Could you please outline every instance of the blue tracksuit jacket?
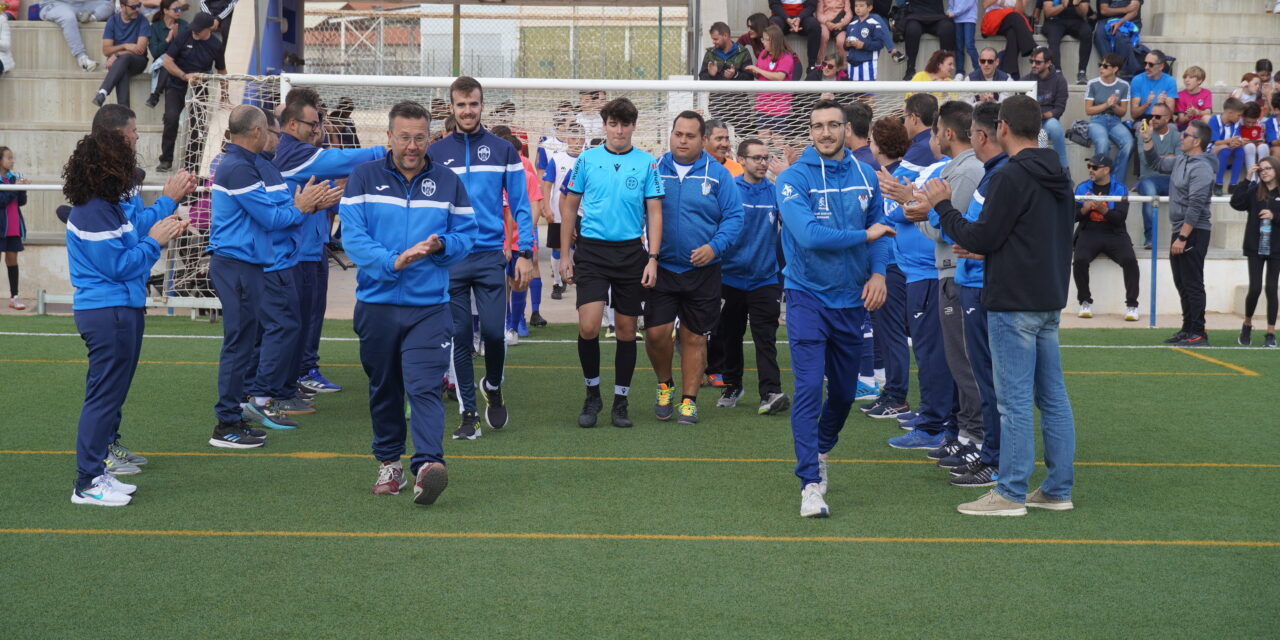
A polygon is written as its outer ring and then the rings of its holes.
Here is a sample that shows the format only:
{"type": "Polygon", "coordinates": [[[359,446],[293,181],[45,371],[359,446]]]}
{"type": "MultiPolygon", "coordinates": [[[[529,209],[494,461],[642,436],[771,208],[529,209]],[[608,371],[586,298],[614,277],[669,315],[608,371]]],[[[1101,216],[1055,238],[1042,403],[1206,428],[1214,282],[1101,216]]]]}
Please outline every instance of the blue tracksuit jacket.
{"type": "Polygon", "coordinates": [[[778,283],[777,247],[779,236],[776,192],[773,182],[766,177],[757,184],[751,184],[740,175],[734,179],[743,201],[744,216],[742,229],[737,241],[730,246],[722,261],[722,281],[725,285],[747,291],[778,283]]]}
{"type": "Polygon", "coordinates": [[[274,238],[271,233],[300,225],[304,216],[293,204],[293,194],[275,167],[268,160],[237,145],[230,144],[217,172],[212,190],[209,253],[265,267],[273,266],[278,251],[272,247],[275,239],[287,244],[296,244],[290,234],[277,234],[274,238]]]}
{"type": "Polygon", "coordinates": [[[472,252],[503,250],[504,230],[503,191],[507,192],[508,204],[519,235],[518,250],[532,250],[533,222],[522,161],[513,146],[482,127],[472,134],[457,132],[442,139],[429,147],[428,152],[432,161],[453,172],[460,177],[475,211],[475,220],[478,230],[472,252]]]}
{"type": "MultiPolygon", "coordinates": [[[[291,193],[314,177],[317,181],[347,178],[355,167],[363,163],[382,159],[386,152],[386,147],[376,147],[364,149],[343,149],[323,148],[301,141],[286,133],[282,133],[272,162],[281,173],[291,193]]],[[[298,230],[298,247],[297,260],[315,262],[324,260],[324,245],[329,239],[331,225],[327,214],[319,213],[304,219],[298,230]]],[[[284,267],[277,263],[271,270],[284,267]]]]}
{"type": "Polygon", "coordinates": [[[360,165],[350,175],[340,206],[340,215],[343,221],[343,247],[358,267],[356,299],[367,303],[416,306],[443,304],[449,301],[449,265],[469,255],[473,249],[477,232],[476,216],[462,182],[453,172],[428,158],[426,167],[409,182],[396,168],[388,151],[383,159],[360,165]],[[444,244],[444,249],[399,271],[394,270],[395,260],[403,251],[433,235],[438,235],[444,244]]]}
{"type": "MultiPolygon", "coordinates": [[[[967,209],[964,213],[965,219],[972,222],[978,220],[984,205],[987,191],[992,176],[1008,162],[1008,156],[1002,153],[984,162],[985,172],[978,185],[967,209]]],[[[955,274],[955,282],[960,285],[975,288],[982,288],[984,284],[984,264],[983,260],[963,259],[958,259],[955,274]]],[[[940,220],[935,211],[930,211],[930,223],[936,228],[940,228],[940,220]]],[[[948,242],[954,242],[944,233],[944,239],[948,242]]]]}
{"type": "Polygon", "coordinates": [[[152,267],[160,256],[161,246],[145,234],[159,217],[145,222],[145,230],[141,229],[142,221],[135,223],[128,214],[123,203],[94,198],[88,202],[72,208],[67,223],[66,242],[71,282],[74,288],[73,310],[86,310],[120,306],[138,308],[145,306],[147,280],[152,267]]]}
{"type": "MultiPolygon", "coordinates": [[[[938,278],[935,255],[936,242],[923,234],[914,223],[907,220],[902,207],[895,202],[886,206],[888,219],[893,225],[897,234],[894,239],[894,260],[905,276],[908,283],[938,278]]],[[[918,187],[930,178],[936,177],[951,159],[944,156],[943,160],[936,162],[923,170],[912,182],[918,187]]],[[[894,176],[904,176],[912,172],[903,163],[894,172],[894,176]]]]}
{"type": "Polygon", "coordinates": [[[682,273],[694,268],[690,260],[691,251],[708,244],[716,254],[710,265],[722,260],[725,253],[738,238],[743,222],[743,203],[733,177],[725,167],[703,150],[683,179],[678,176],[672,154],[668,152],[661,157],[658,164],[658,171],[663,181],[663,239],[659,259],[660,267],[676,273],[682,273]]]}
{"type": "Polygon", "coordinates": [[[816,297],[828,308],[862,308],[862,288],[873,273],[884,274],[891,250],[890,243],[883,238],[867,245],[866,229],[876,223],[884,223],[883,203],[877,179],[870,167],[856,160],[847,151],[840,162],[823,158],[812,146],[803,152],[800,159],[779,176],[777,199],[783,223],[782,243],[786,264],[783,270],[786,288],[800,290],[816,297]]]}

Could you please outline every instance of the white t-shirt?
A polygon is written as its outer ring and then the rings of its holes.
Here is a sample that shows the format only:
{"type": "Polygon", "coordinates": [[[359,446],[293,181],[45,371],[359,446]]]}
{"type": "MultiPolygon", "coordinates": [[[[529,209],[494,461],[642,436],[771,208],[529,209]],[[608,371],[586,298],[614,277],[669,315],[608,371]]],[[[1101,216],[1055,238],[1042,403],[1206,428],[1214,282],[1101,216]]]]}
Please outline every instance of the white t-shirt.
{"type": "MultiPolygon", "coordinates": [[[[548,156],[547,163],[541,179],[552,184],[549,203],[555,223],[562,223],[560,208],[560,203],[563,195],[561,190],[564,186],[578,159],[565,151],[557,151],[548,156]]],[[[579,213],[581,217],[581,206],[579,213]]]]}

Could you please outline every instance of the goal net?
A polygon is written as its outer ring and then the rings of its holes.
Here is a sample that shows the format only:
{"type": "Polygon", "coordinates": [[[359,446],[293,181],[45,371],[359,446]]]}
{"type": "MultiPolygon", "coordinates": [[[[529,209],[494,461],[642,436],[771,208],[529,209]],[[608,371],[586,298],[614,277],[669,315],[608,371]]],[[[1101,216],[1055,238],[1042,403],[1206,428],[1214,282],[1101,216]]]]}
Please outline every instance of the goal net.
{"type": "MultiPolygon", "coordinates": [[[[731,155],[743,138],[756,137],[764,140],[779,163],[797,155],[808,144],[807,109],[819,99],[830,98],[842,103],[862,102],[872,110],[873,119],[901,116],[904,100],[911,92],[929,91],[942,100],[976,101],[979,92],[1004,95],[1035,92],[1035,82],[818,82],[649,81],[479,78],[484,90],[484,126],[506,125],[526,144],[528,157],[535,159],[539,150],[553,151],[562,148],[570,134],[580,129],[588,145],[605,137],[598,109],[611,99],[627,96],[640,112],[632,143],[656,156],[666,152],[672,120],[682,110],[696,110],[706,117],[723,121],[729,131],[731,155]]],[[[386,145],[387,114],[392,106],[407,99],[419,102],[432,113],[431,136],[441,136],[448,116],[448,88],[454,77],[434,77],[286,74],[282,76],[206,76],[192,88],[181,149],[186,151],[181,165],[207,181],[216,167],[231,107],[247,103],[272,109],[294,88],[305,87],[316,90],[323,101],[327,143],[338,148],[386,145]]],[[[163,291],[170,297],[214,298],[207,276],[207,258],[203,257],[209,218],[207,196],[192,198],[193,233],[170,247],[163,291]]]]}

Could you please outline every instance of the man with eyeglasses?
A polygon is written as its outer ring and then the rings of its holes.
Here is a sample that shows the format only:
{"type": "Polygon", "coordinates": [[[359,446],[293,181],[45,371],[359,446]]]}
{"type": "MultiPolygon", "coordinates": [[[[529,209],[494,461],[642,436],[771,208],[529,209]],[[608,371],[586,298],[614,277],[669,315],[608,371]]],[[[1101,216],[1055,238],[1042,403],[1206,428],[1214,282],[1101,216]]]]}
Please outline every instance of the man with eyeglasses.
{"type": "Polygon", "coordinates": [[[1069,91],[1066,79],[1056,67],[1052,54],[1046,47],[1036,47],[1030,57],[1031,68],[1036,77],[1037,85],[1037,100],[1041,106],[1042,130],[1047,134],[1063,168],[1069,170],[1064,129],[1060,121],[1066,107],[1069,91]]]}
{"type": "MultiPolygon", "coordinates": [[[[1150,117],[1144,125],[1150,132],[1150,136],[1157,156],[1161,158],[1171,158],[1181,152],[1179,148],[1180,141],[1177,128],[1171,126],[1172,113],[1167,104],[1157,103],[1151,107],[1150,117]]],[[[1143,196],[1169,196],[1170,174],[1162,171],[1144,158],[1140,170],[1140,178],[1133,189],[1143,196]]],[[[1155,224],[1152,202],[1143,202],[1144,249],[1151,249],[1152,228],[1155,224]]]]}
{"type": "MultiPolygon", "coordinates": [[[[1125,291],[1126,321],[1138,321],[1139,267],[1126,226],[1129,203],[1087,200],[1078,203],[1077,218],[1078,227],[1074,245],[1073,271],[1079,305],[1078,317],[1092,318],[1092,301],[1089,272],[1091,262],[1099,255],[1105,255],[1122,268],[1125,291]]],[[[1090,179],[1076,186],[1076,195],[1125,196],[1129,191],[1120,180],[1112,178],[1111,159],[1101,153],[1088,158],[1087,165],[1090,179]]]]}
{"type": "Polygon", "coordinates": [[[147,21],[138,14],[142,5],[140,0],[125,0],[120,3],[120,10],[108,20],[104,28],[102,46],[108,72],[92,100],[95,106],[101,107],[113,89],[117,96],[117,103],[126,106],[130,105],[130,78],[146,69],[147,49],[150,32],[147,21]]]}
{"type": "MultiPolygon", "coordinates": [[[[1009,74],[998,68],[997,51],[991,47],[985,47],[979,53],[977,60],[977,66],[969,75],[969,80],[978,82],[989,81],[1006,81],[1010,79],[1009,74]]],[[[984,92],[973,95],[973,103],[988,102],[998,102],[1002,99],[1000,92],[984,92]]]]}
{"type": "Polygon", "coordinates": [[[1178,91],[1175,79],[1164,72],[1166,65],[1166,57],[1161,50],[1151,50],[1145,57],[1145,73],[1134,76],[1131,82],[1130,114],[1135,122],[1150,115],[1152,107],[1156,104],[1164,104],[1172,111],[1176,106],[1178,91]]]}

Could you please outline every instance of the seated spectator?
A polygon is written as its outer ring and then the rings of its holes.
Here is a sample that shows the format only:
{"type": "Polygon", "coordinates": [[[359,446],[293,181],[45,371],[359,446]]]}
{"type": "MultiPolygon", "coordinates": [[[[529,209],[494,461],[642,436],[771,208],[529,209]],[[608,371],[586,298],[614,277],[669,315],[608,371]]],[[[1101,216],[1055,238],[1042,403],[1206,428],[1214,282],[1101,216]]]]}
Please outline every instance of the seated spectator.
{"type": "Polygon", "coordinates": [[[755,13],[748,16],[746,27],[747,31],[737,38],[737,45],[749,48],[753,60],[757,58],[763,50],[763,46],[761,38],[764,31],[770,24],[767,16],[762,13],[755,13]]]}
{"type": "Polygon", "coordinates": [[[872,5],[871,0],[855,0],[853,4],[855,18],[847,27],[843,43],[848,78],[857,81],[873,81],[877,79],[878,55],[879,50],[892,42],[890,34],[871,12],[872,5]]]}
{"type": "MultiPolygon", "coordinates": [[[[698,76],[700,80],[710,81],[739,80],[750,79],[750,75],[744,69],[756,60],[748,48],[735,42],[732,37],[728,25],[723,22],[714,22],[709,31],[713,46],[706,49],[698,76]]],[[[750,124],[750,110],[747,105],[751,95],[740,92],[711,92],[708,97],[708,108],[712,117],[729,120],[737,130],[746,131],[750,124]]]]}
{"type": "MultiPolygon", "coordinates": [[[[789,79],[794,69],[794,57],[787,44],[782,31],[777,25],[770,25],[764,32],[762,39],[765,48],[757,60],[756,64],[748,65],[745,70],[751,72],[757,81],[784,81],[789,79]]],[[[756,126],[758,133],[768,146],[776,146],[771,143],[775,135],[784,136],[788,134],[788,121],[791,111],[791,93],[762,92],[755,95],[756,126]]]]}
{"type": "Polygon", "coordinates": [[[1093,39],[1090,16],[1091,12],[1089,0],[1036,0],[1044,16],[1042,31],[1048,42],[1048,46],[1055,64],[1062,60],[1060,53],[1061,42],[1066,35],[1076,38],[1079,42],[1076,83],[1084,86],[1087,82],[1087,70],[1093,47],[1093,39]]]}
{"type": "Polygon", "coordinates": [[[938,37],[940,50],[955,51],[955,28],[953,20],[947,16],[943,6],[943,0],[913,0],[905,6],[904,14],[901,18],[906,46],[907,69],[904,75],[904,80],[912,80],[916,75],[916,64],[922,37],[926,32],[938,37]]]}
{"type": "Polygon", "coordinates": [[[1269,155],[1263,124],[1260,122],[1261,114],[1261,106],[1257,101],[1246,104],[1242,113],[1242,118],[1239,135],[1243,143],[1242,147],[1244,151],[1245,164],[1244,165],[1246,173],[1250,172],[1258,160],[1269,155]]]}
{"type": "Polygon", "coordinates": [[[1274,92],[1275,84],[1273,80],[1272,67],[1272,62],[1268,59],[1264,58],[1256,61],[1255,66],[1255,72],[1260,78],[1261,82],[1260,89],[1262,106],[1264,111],[1264,116],[1268,115],[1268,108],[1271,103],[1271,98],[1274,92]]]}
{"type": "Polygon", "coordinates": [[[1217,154],[1218,166],[1214,189],[1214,195],[1221,195],[1224,187],[1237,184],[1245,160],[1244,151],[1244,140],[1239,136],[1245,105],[1236,98],[1228,98],[1224,103],[1222,113],[1213,116],[1208,120],[1213,144],[1211,151],[1217,154]],[[1223,182],[1226,171],[1229,167],[1233,170],[1228,184],[1223,182]]]}
{"type": "MultiPolygon", "coordinates": [[[[998,68],[998,53],[993,47],[985,47],[980,52],[976,60],[976,69],[967,77],[971,81],[1006,81],[1010,79],[1009,75],[998,68]]],[[[986,92],[974,94],[973,103],[986,102],[999,102],[1003,96],[997,92],[986,92]]]]}
{"type": "Polygon", "coordinates": [[[1002,34],[1006,40],[1006,46],[1001,59],[1001,68],[1016,80],[1021,78],[1019,58],[1028,56],[1036,46],[1032,34],[1031,26],[1025,14],[1026,0],[982,0],[984,12],[982,27],[983,35],[989,37],[1002,34]]]}
{"type": "Polygon", "coordinates": [[[120,11],[107,21],[103,34],[102,50],[106,60],[107,74],[92,101],[95,106],[102,106],[112,90],[116,91],[118,105],[130,106],[130,78],[146,69],[149,34],[150,30],[146,20],[140,16],[141,0],[121,0],[120,11]]]}
{"type": "MultiPolygon", "coordinates": [[[[1150,117],[1146,122],[1146,126],[1151,132],[1151,138],[1156,155],[1161,159],[1172,157],[1180,152],[1180,133],[1176,127],[1170,126],[1171,113],[1166,103],[1158,103],[1152,107],[1150,117]]],[[[1155,164],[1146,161],[1145,156],[1140,165],[1139,179],[1134,188],[1141,196],[1167,196],[1169,192],[1169,174],[1161,171],[1155,164]]],[[[1151,249],[1152,228],[1155,223],[1152,203],[1144,202],[1143,209],[1144,249],[1151,249]]]]}
{"type": "Polygon", "coordinates": [[[1211,91],[1202,87],[1206,77],[1204,70],[1197,66],[1191,66],[1183,73],[1184,89],[1178,93],[1175,109],[1177,126],[1179,130],[1184,130],[1190,121],[1197,120],[1207,121],[1213,111],[1213,99],[1211,91]]]}
{"type": "MultiPolygon", "coordinates": [[[[186,108],[192,131],[197,131],[204,123],[204,102],[207,97],[207,88],[203,85],[195,85],[192,89],[192,99],[187,101],[187,90],[189,85],[196,80],[195,76],[214,70],[219,74],[226,74],[223,43],[212,36],[215,21],[211,15],[201,12],[194,17],[189,31],[178,36],[170,45],[163,58],[165,67],[170,76],[165,92],[165,106],[161,153],[156,171],[163,172],[171,171],[180,115],[186,108]]],[[[193,133],[189,138],[186,157],[187,161],[196,161],[203,147],[203,138],[193,133]]]]}
{"type": "Polygon", "coordinates": [[[1270,110],[1271,115],[1264,120],[1264,132],[1265,138],[1270,147],[1270,155],[1274,157],[1280,158],[1280,91],[1273,92],[1270,102],[1271,109],[1270,110]]]}
{"type": "Polygon", "coordinates": [[[1135,76],[1130,83],[1130,115],[1135,121],[1143,119],[1150,114],[1152,105],[1162,103],[1172,109],[1176,108],[1177,88],[1175,79],[1164,72],[1167,60],[1162,51],[1153,49],[1145,56],[1144,63],[1145,72],[1135,76]]]}
{"type": "MultiPolygon", "coordinates": [[[[846,81],[850,79],[847,70],[848,64],[842,58],[840,54],[834,53],[828,53],[816,69],[819,74],[818,79],[822,81],[846,81]]],[[[831,93],[822,93],[820,99],[836,99],[842,97],[831,93]]]]}
{"type": "MultiPolygon", "coordinates": [[[[822,27],[819,48],[819,56],[826,57],[828,50],[828,43],[834,39],[836,52],[844,52],[845,28],[853,21],[854,15],[850,0],[819,0],[816,16],[817,20],[822,27]]],[[[810,64],[817,64],[812,58],[810,64]]]]}
{"type": "Polygon", "coordinates": [[[1274,225],[1276,212],[1280,210],[1280,160],[1268,157],[1249,172],[1249,181],[1242,181],[1233,189],[1230,206],[1234,209],[1247,212],[1242,250],[1248,261],[1248,286],[1245,302],[1245,317],[1238,340],[1239,345],[1248,346],[1252,344],[1251,336],[1253,316],[1260,296],[1264,288],[1264,266],[1267,306],[1267,331],[1264,341],[1266,347],[1276,347],[1275,329],[1280,301],[1277,294],[1277,283],[1280,278],[1280,242],[1271,234],[1268,247],[1261,246],[1261,226],[1265,223],[1271,229],[1274,225]]]}
{"type": "MultiPolygon", "coordinates": [[[[1128,202],[1106,202],[1093,200],[1078,202],[1077,218],[1078,228],[1075,238],[1073,270],[1079,304],[1079,318],[1092,318],[1089,268],[1092,261],[1100,254],[1106,255],[1122,268],[1126,300],[1125,321],[1138,321],[1139,267],[1126,226],[1128,202]]],[[[1105,154],[1096,154],[1086,161],[1090,179],[1077,186],[1075,195],[1127,196],[1127,188],[1118,180],[1112,178],[1111,161],[1105,154]]]]}
{"type": "Polygon", "coordinates": [[[805,36],[807,41],[807,63],[811,68],[822,56],[821,44],[824,28],[816,17],[817,0],[770,0],[769,4],[772,15],[769,20],[782,31],[784,35],[793,33],[805,36]]]}
{"type": "Polygon", "coordinates": [[[1121,119],[1127,111],[1130,85],[1117,75],[1123,62],[1118,54],[1108,52],[1099,63],[1099,76],[1088,83],[1085,94],[1085,114],[1091,116],[1089,127],[1089,137],[1093,144],[1094,154],[1108,155],[1112,144],[1116,144],[1117,150],[1112,166],[1116,167],[1117,177],[1123,176],[1133,145],[1133,136],[1121,119]]]}
{"type": "Polygon", "coordinates": [[[1069,90],[1065,77],[1055,67],[1051,52],[1045,47],[1037,47],[1031,55],[1030,65],[1037,82],[1037,101],[1041,104],[1042,128],[1059,157],[1060,165],[1069,172],[1065,132],[1060,120],[1065,111],[1069,90]]]}
{"type": "Polygon", "coordinates": [[[40,20],[56,23],[60,28],[72,55],[84,71],[90,72],[97,69],[98,63],[89,57],[79,29],[79,23],[107,20],[113,13],[113,3],[109,0],[44,0],[40,5],[40,20]]]}
{"type": "Polygon", "coordinates": [[[951,50],[939,49],[932,54],[924,70],[913,75],[909,80],[914,81],[948,81],[954,79],[955,63],[955,55],[951,50]]]}
{"type": "Polygon", "coordinates": [[[188,6],[187,0],[162,0],[159,11],[151,18],[150,36],[148,40],[148,45],[153,61],[149,67],[152,78],[152,91],[146,102],[147,107],[154,108],[157,104],[168,83],[168,73],[164,68],[162,59],[170,44],[180,35],[189,29],[189,23],[181,17],[188,6]]]}
{"type": "Polygon", "coordinates": [[[1247,104],[1255,102],[1260,98],[1262,78],[1256,73],[1247,73],[1242,76],[1239,86],[1231,92],[1230,97],[1238,99],[1241,102],[1247,104]]]}
{"type": "Polygon", "coordinates": [[[1132,45],[1141,28],[1141,8],[1143,0],[1098,0],[1096,25],[1094,29],[1094,48],[1100,56],[1110,53],[1118,54],[1121,59],[1121,67],[1118,71],[1123,77],[1130,77],[1140,72],[1140,64],[1133,58],[1132,45]]]}
{"type": "Polygon", "coordinates": [[[11,31],[9,21],[15,19],[14,15],[7,11],[0,11],[0,76],[7,71],[12,71],[16,64],[11,51],[12,44],[11,31]]]}

